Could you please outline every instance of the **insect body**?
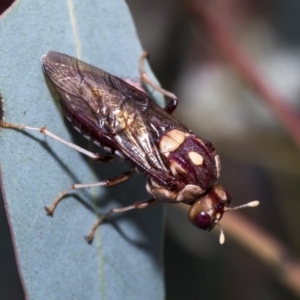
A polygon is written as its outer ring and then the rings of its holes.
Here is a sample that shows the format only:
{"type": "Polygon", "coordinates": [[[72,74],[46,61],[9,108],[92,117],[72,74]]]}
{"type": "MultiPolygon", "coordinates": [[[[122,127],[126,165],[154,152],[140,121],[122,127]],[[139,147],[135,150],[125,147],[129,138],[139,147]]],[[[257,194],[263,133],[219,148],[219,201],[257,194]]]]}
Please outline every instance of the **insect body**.
{"type": "MultiPolygon", "coordinates": [[[[145,208],[160,202],[176,203],[181,202],[191,205],[189,216],[190,221],[196,226],[205,230],[211,230],[219,221],[230,203],[231,198],[221,185],[215,183],[220,174],[220,159],[211,143],[199,138],[185,126],[171,115],[177,105],[177,97],[152,83],[143,69],[143,64],[146,54],[141,57],[140,68],[142,81],[148,84],[171,99],[165,110],[158,106],[146,93],[121,79],[109,74],[102,70],[67,55],[54,52],[50,52],[41,58],[44,70],[60,97],[65,116],[69,119],[75,128],[88,138],[108,151],[108,155],[101,155],[92,153],[59,138],[45,128],[32,128],[24,126],[21,128],[39,130],[43,133],[55,138],[98,161],[107,161],[112,159],[117,155],[130,161],[132,165],[132,169],[116,177],[103,182],[91,184],[78,184],[59,195],[47,210],[48,214],[52,214],[57,204],[66,193],[73,189],[103,185],[112,185],[127,179],[135,169],[141,171],[146,174],[147,181],[146,188],[151,197],[148,201],[138,202],[126,207],[112,209],[97,221],[87,239],[91,241],[98,225],[110,214],[135,209],[145,208]]],[[[7,123],[2,123],[2,127],[17,127],[7,123]]],[[[243,206],[256,206],[258,202],[252,202],[243,206]]],[[[221,228],[221,243],[224,239],[221,228]]]]}

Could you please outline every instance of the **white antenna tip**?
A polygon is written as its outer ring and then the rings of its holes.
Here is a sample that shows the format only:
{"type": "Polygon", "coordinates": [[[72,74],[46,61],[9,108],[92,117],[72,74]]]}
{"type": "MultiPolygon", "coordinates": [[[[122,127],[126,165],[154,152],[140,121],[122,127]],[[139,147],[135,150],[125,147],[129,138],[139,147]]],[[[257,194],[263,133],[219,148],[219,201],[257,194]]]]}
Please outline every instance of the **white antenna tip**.
{"type": "Polygon", "coordinates": [[[220,233],[219,242],[221,245],[224,244],[225,240],[225,237],[223,229],[219,222],[216,222],[216,226],[217,224],[220,230],[220,233]]]}
{"type": "Polygon", "coordinates": [[[223,229],[220,233],[219,242],[222,246],[223,245],[225,241],[225,236],[223,232],[223,229]]]}
{"type": "Polygon", "coordinates": [[[255,207],[259,205],[259,201],[255,200],[255,201],[250,202],[245,205],[248,207],[255,207]]]}

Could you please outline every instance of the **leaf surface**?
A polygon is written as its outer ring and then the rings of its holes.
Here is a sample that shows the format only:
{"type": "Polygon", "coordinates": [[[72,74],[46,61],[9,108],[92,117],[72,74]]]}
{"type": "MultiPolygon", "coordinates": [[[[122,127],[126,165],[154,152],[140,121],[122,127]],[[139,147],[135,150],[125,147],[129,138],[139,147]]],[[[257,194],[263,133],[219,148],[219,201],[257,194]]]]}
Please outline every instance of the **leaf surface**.
{"type": "MultiPolygon", "coordinates": [[[[11,228],[20,273],[28,299],[164,299],[162,261],[162,206],[120,214],[98,228],[94,242],[90,245],[83,239],[96,219],[96,211],[105,212],[112,207],[129,205],[136,201],[148,199],[144,176],[136,175],[126,182],[110,188],[82,190],[67,196],[58,206],[52,218],[46,216],[44,209],[59,193],[74,183],[85,183],[98,181],[117,175],[129,167],[120,161],[109,163],[91,163],[87,158],[73,150],[37,132],[22,132],[10,129],[0,129],[0,140],[2,191],[11,228]]],[[[122,0],[81,1],[75,0],[61,1],[19,0],[0,19],[0,90],[4,103],[6,121],[36,127],[47,125],[48,129],[63,138],[74,142],[88,149],[97,149],[79,135],[62,116],[58,100],[46,81],[41,68],[41,56],[51,50],[69,54],[103,69],[117,76],[138,79],[138,59],[142,51],[128,8],[122,0]]]]}

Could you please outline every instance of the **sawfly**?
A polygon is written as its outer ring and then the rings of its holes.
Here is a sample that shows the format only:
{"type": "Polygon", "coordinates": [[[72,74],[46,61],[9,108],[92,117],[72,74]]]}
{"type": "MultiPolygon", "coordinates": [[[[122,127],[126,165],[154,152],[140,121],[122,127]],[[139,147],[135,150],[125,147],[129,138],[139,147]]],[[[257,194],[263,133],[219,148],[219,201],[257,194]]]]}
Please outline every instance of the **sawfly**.
{"type": "Polygon", "coordinates": [[[107,162],[118,156],[130,162],[132,168],[117,176],[97,183],[81,184],[74,184],[68,189],[59,195],[46,210],[48,215],[52,215],[57,205],[67,193],[73,190],[99,186],[109,186],[117,184],[129,178],[131,174],[137,171],[144,173],[146,177],[146,188],[150,196],[149,200],[137,202],[125,207],[114,208],[99,217],[86,238],[88,242],[92,241],[97,228],[108,215],[136,209],[142,209],[160,203],[184,203],[190,206],[188,217],[192,224],[201,229],[210,231],[217,224],[220,228],[220,244],[225,240],[222,228],[219,223],[225,211],[257,206],[259,201],[253,201],[237,207],[229,208],[232,196],[215,180],[219,179],[221,168],[220,159],[211,143],[199,137],[171,115],[179,102],[174,94],[163,89],[151,81],[144,69],[144,61],[147,56],[146,51],[142,54],[139,65],[142,84],[148,85],[162,94],[170,100],[164,109],[157,105],[145,91],[126,81],[70,56],[55,52],[50,52],[42,57],[42,63],[43,69],[59,96],[63,110],[65,116],[82,135],[103,148],[107,154],[103,155],[91,152],[79,146],[62,139],[44,127],[39,128],[13,124],[2,121],[0,126],[31,130],[36,130],[59,141],[97,161],[107,162]]]}

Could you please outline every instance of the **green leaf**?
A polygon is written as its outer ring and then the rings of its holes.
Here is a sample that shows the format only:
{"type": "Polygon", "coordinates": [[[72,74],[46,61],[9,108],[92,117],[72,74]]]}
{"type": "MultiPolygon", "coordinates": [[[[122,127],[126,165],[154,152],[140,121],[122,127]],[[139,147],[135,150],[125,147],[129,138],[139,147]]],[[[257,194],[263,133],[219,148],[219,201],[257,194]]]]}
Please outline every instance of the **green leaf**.
{"type": "MultiPolygon", "coordinates": [[[[23,132],[11,129],[2,129],[0,133],[1,166],[6,208],[11,227],[20,273],[28,299],[160,299],[164,298],[162,259],[162,206],[120,214],[98,228],[94,242],[90,245],[83,239],[96,219],[95,206],[99,207],[100,214],[115,206],[124,206],[149,198],[145,190],[145,176],[135,175],[125,183],[109,188],[84,190],[72,193],[59,204],[52,218],[46,216],[44,209],[59,193],[75,183],[85,183],[99,181],[117,175],[129,166],[119,161],[111,163],[91,163],[87,158],[73,150],[37,132],[23,132]]],[[[77,133],[61,115],[59,104],[47,86],[40,64],[41,56],[51,50],[75,56],[117,76],[138,79],[138,59],[142,51],[128,8],[122,0],[81,1],[75,0],[61,1],[19,0],[0,18],[0,90],[5,105],[5,121],[37,127],[47,125],[48,129],[65,139],[75,142],[88,149],[93,147],[77,133]]]]}

